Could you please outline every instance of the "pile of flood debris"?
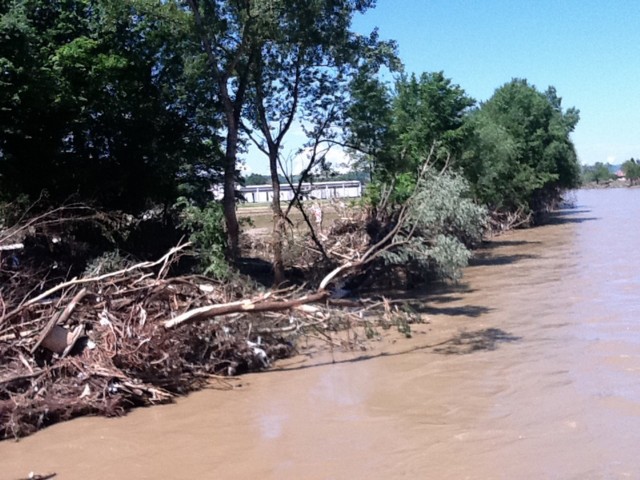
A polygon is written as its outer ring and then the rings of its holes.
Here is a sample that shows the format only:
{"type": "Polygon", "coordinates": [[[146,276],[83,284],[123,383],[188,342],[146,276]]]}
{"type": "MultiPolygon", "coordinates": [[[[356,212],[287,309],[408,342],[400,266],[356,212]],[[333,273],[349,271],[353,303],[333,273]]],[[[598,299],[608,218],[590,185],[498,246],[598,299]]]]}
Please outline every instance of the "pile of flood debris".
{"type": "Polygon", "coordinates": [[[63,281],[46,289],[20,293],[19,289],[0,286],[0,439],[25,436],[49,424],[86,414],[119,415],[133,407],[169,401],[175,396],[201,387],[212,379],[265,368],[274,359],[290,355],[293,347],[284,337],[303,328],[325,322],[328,318],[322,307],[307,304],[327,297],[326,291],[308,295],[293,289],[262,293],[239,282],[219,283],[202,276],[168,276],[169,269],[187,245],[174,248],[157,261],[139,263],[111,273],[63,281]]]}
{"type": "Polygon", "coordinates": [[[323,234],[295,238],[290,246],[305,274],[299,286],[276,290],[264,288],[238,275],[221,283],[205,276],[180,274],[193,254],[187,242],[172,248],[158,260],[135,263],[107,256],[84,270],[72,269],[82,263],[74,252],[83,251],[80,244],[64,250],[69,238],[80,238],[69,233],[76,219],[118,223],[82,206],[59,208],[8,228],[0,226],[0,439],[22,437],[50,424],[82,415],[120,415],[133,407],[162,403],[216,381],[228,389],[227,377],[269,367],[274,360],[294,354],[297,337],[311,335],[333,347],[362,348],[365,341],[375,335],[374,327],[407,329],[407,322],[420,321],[410,310],[405,311],[383,299],[372,300],[348,298],[364,279],[382,280],[384,269],[374,268],[376,255],[394,245],[392,238],[398,227],[389,232],[382,230],[376,243],[369,242],[369,227],[362,212],[338,212],[338,218],[323,234]],[[330,333],[339,330],[351,332],[346,339],[336,342],[330,333]]]}

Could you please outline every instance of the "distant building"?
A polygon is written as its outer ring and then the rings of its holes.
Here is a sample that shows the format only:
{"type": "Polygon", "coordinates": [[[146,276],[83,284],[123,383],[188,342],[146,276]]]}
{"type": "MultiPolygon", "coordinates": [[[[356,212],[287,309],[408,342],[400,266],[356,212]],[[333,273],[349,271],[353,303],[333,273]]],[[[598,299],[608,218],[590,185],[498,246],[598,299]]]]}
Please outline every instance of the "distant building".
{"type": "MultiPolygon", "coordinates": [[[[302,183],[301,193],[303,197],[313,199],[354,198],[359,198],[362,194],[362,185],[360,181],[356,180],[349,181],[334,181],[310,183],[302,183]]],[[[238,190],[244,197],[248,203],[266,203],[272,201],[273,197],[273,189],[271,185],[255,185],[242,187],[238,190]]],[[[287,201],[293,199],[294,191],[288,184],[281,185],[280,200],[287,201]]],[[[298,184],[293,184],[296,188],[298,184]]]]}

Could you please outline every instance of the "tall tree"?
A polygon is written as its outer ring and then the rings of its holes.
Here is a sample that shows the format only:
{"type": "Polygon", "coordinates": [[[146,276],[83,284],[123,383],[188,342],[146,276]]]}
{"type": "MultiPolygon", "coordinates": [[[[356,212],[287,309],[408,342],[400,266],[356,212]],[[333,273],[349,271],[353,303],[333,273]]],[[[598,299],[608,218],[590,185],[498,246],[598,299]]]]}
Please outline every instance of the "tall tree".
{"type": "Polygon", "coordinates": [[[515,79],[496,90],[493,96],[470,116],[470,127],[473,132],[466,147],[462,165],[466,175],[474,187],[476,195],[493,210],[511,211],[519,209],[535,212],[544,210],[557,198],[562,190],[576,187],[580,180],[580,171],[574,146],[570,137],[579,119],[579,112],[574,108],[564,110],[553,86],[543,93],[523,79],[515,79]]]}
{"type": "Polygon", "coordinates": [[[611,180],[613,176],[608,166],[601,162],[597,162],[592,166],[584,166],[582,174],[583,180],[585,182],[596,182],[597,185],[604,181],[611,180]]]}
{"type": "Polygon", "coordinates": [[[414,188],[420,167],[428,156],[435,167],[444,168],[451,159],[460,156],[466,134],[463,126],[466,113],[475,102],[460,87],[444,76],[443,72],[425,73],[419,76],[402,76],[396,81],[394,92],[366,71],[351,83],[351,103],[348,111],[349,119],[346,143],[370,161],[374,180],[387,184],[394,184],[394,194],[401,203],[414,188]]]}
{"type": "Polygon", "coordinates": [[[282,255],[282,246],[285,227],[285,215],[280,204],[279,162],[284,140],[295,120],[300,122],[311,137],[314,145],[323,139],[333,137],[333,129],[342,118],[347,95],[347,83],[365,57],[373,56],[389,64],[395,60],[395,45],[391,42],[379,42],[375,30],[369,38],[359,37],[349,30],[353,14],[365,12],[374,3],[349,0],[314,1],[302,0],[280,0],[269,3],[260,16],[265,32],[260,51],[250,75],[250,95],[248,100],[247,119],[251,126],[259,131],[259,138],[254,137],[259,148],[267,155],[273,189],[272,207],[274,216],[273,243],[275,284],[284,281],[284,265],[282,255]]]}
{"type": "Polygon", "coordinates": [[[346,76],[366,54],[377,60],[395,52],[395,44],[379,42],[375,31],[369,38],[358,37],[349,29],[354,14],[363,12],[374,5],[374,0],[271,0],[267,2],[252,0],[236,1],[188,0],[199,27],[226,118],[226,141],[224,207],[232,253],[237,255],[237,221],[235,217],[235,187],[238,146],[243,127],[268,158],[273,189],[274,235],[274,264],[277,283],[283,279],[281,243],[285,219],[280,204],[279,158],[284,140],[294,121],[298,121],[317,135],[319,131],[326,132],[341,112],[339,104],[344,102],[346,76]]]}
{"type": "Polygon", "coordinates": [[[634,185],[640,178],[640,164],[636,159],[631,158],[622,164],[622,170],[630,185],[634,185]]]}
{"type": "Polygon", "coordinates": [[[227,230],[227,243],[230,257],[233,261],[239,255],[239,225],[236,213],[236,181],[238,177],[237,164],[241,138],[241,122],[243,111],[246,106],[246,98],[250,72],[260,52],[260,35],[265,33],[260,27],[260,6],[268,3],[251,0],[188,0],[188,4],[193,14],[201,40],[202,46],[207,56],[211,85],[214,86],[224,114],[224,121],[223,204],[223,209],[227,230]]]}
{"type": "Polygon", "coordinates": [[[370,181],[374,179],[374,173],[393,163],[393,155],[392,151],[394,140],[392,128],[393,122],[392,94],[387,84],[383,82],[368,68],[362,68],[349,84],[350,100],[346,113],[346,126],[343,146],[349,149],[350,153],[355,160],[356,169],[368,172],[370,181]]]}
{"type": "Polygon", "coordinates": [[[461,151],[465,133],[462,128],[465,115],[470,107],[474,105],[474,100],[467,96],[463,89],[444,76],[444,72],[422,73],[418,79],[415,75],[401,77],[396,83],[396,94],[394,102],[394,128],[398,142],[396,156],[410,168],[415,169],[422,159],[426,158],[433,144],[437,143],[438,147],[437,152],[441,166],[452,156],[457,156],[461,151]]]}

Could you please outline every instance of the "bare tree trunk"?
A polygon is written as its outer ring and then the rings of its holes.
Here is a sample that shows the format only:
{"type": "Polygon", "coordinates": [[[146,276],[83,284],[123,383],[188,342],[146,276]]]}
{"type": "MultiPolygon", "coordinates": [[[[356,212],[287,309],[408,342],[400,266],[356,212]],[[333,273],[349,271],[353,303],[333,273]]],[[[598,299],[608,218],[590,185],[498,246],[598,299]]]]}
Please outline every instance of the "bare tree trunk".
{"type": "Polygon", "coordinates": [[[273,225],[272,245],[273,251],[273,259],[274,285],[277,286],[281,284],[285,281],[285,274],[282,248],[285,234],[285,217],[281,207],[280,198],[280,182],[278,176],[277,162],[278,156],[278,151],[277,146],[272,144],[269,150],[269,156],[270,170],[273,192],[272,207],[274,220],[273,225]]]}
{"type": "Polygon", "coordinates": [[[224,167],[223,202],[223,209],[227,230],[227,246],[229,259],[234,262],[239,255],[239,225],[236,212],[235,184],[236,178],[236,163],[238,136],[238,127],[230,122],[227,133],[226,149],[224,167]]]}
{"type": "Polygon", "coordinates": [[[223,197],[223,210],[227,231],[227,253],[230,260],[235,261],[239,255],[239,226],[236,213],[235,182],[236,178],[237,149],[238,145],[241,112],[245,102],[245,96],[249,78],[250,67],[256,52],[251,49],[251,31],[246,24],[241,33],[242,39],[235,51],[229,53],[229,60],[225,63],[214,51],[214,37],[208,31],[201,14],[198,0],[188,0],[188,4],[194,16],[200,38],[212,72],[212,80],[218,84],[218,93],[225,112],[227,132],[224,164],[223,197]],[[228,87],[228,83],[230,78],[237,78],[237,87],[233,98],[228,87]],[[247,60],[245,65],[242,59],[247,60]]]}

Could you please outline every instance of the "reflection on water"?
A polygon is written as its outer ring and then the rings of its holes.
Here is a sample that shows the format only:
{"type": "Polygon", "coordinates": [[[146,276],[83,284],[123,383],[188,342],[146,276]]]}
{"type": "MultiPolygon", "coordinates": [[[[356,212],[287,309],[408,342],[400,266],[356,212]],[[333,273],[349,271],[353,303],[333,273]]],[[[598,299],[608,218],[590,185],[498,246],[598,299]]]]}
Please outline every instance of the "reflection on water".
{"type": "Polygon", "coordinates": [[[345,361],[357,356],[336,357],[339,363],[307,368],[281,366],[282,370],[246,377],[246,386],[233,392],[203,391],[172,405],[137,411],[122,419],[81,419],[50,428],[19,443],[0,443],[0,478],[18,478],[33,470],[43,473],[57,471],[60,479],[187,478],[339,479],[344,478],[558,478],[638,478],[640,458],[637,453],[640,426],[640,189],[579,191],[577,208],[554,215],[549,225],[500,237],[481,252],[468,269],[461,287],[432,294],[420,308],[432,322],[415,328],[414,338],[380,346],[385,354],[365,361],[345,361]]]}

